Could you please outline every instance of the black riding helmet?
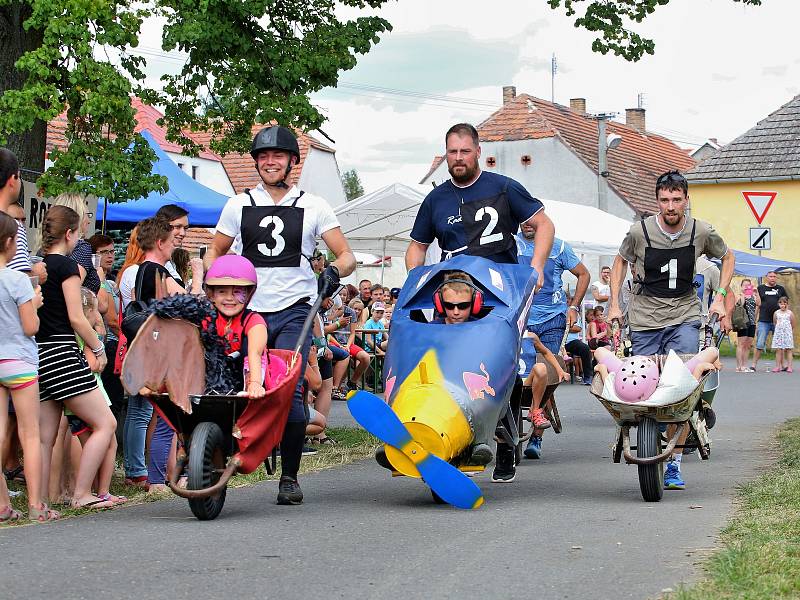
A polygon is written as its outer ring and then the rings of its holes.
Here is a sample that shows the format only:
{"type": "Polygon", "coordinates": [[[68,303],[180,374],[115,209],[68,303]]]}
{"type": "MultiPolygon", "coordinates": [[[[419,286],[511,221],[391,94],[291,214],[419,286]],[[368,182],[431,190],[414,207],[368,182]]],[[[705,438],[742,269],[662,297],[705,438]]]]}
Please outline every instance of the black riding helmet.
{"type": "MultiPolygon", "coordinates": [[[[251,155],[255,161],[259,153],[264,150],[280,150],[288,152],[296,157],[299,163],[300,157],[299,146],[296,137],[292,131],[288,128],[276,125],[264,128],[259,131],[254,138],[251,147],[251,155]]],[[[288,187],[285,182],[291,171],[293,165],[290,159],[283,179],[278,187],[288,187]]]]}

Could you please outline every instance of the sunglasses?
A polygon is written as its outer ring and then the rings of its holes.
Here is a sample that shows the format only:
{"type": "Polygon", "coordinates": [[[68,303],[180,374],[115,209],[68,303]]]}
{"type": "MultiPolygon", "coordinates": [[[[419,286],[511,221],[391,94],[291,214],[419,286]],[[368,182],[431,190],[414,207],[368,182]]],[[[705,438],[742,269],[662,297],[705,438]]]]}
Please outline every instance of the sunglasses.
{"type": "Polygon", "coordinates": [[[442,304],[445,310],[453,310],[457,308],[460,310],[465,310],[469,309],[473,302],[470,301],[454,303],[445,301],[443,301],[442,304]]]}

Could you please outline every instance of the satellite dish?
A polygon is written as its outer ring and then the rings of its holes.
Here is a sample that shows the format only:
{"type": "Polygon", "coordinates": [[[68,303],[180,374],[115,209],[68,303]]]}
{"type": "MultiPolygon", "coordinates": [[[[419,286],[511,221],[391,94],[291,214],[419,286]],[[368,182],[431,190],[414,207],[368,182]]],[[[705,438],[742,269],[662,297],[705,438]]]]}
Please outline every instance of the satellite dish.
{"type": "Polygon", "coordinates": [[[606,140],[608,149],[612,150],[619,146],[622,140],[622,136],[613,133],[608,135],[606,140]]]}

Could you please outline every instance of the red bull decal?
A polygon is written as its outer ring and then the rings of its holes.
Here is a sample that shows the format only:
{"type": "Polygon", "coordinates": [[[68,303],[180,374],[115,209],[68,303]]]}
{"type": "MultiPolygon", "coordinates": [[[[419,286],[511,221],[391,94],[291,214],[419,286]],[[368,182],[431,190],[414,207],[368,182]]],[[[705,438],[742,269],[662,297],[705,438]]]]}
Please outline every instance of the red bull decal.
{"type": "Polygon", "coordinates": [[[485,393],[495,397],[495,390],[489,384],[490,377],[483,362],[479,365],[483,375],[471,372],[463,372],[463,378],[464,384],[471,400],[480,400],[485,399],[485,393]]]}

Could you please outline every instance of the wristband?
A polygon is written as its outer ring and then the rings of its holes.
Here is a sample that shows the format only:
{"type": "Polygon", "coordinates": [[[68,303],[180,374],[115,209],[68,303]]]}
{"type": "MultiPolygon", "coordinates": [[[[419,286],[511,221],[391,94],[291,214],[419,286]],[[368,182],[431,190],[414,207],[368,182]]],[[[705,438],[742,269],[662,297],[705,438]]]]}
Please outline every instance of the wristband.
{"type": "Polygon", "coordinates": [[[568,309],[575,310],[576,312],[580,312],[579,311],[578,307],[574,305],[570,305],[569,307],[568,305],[568,309]]]}
{"type": "Polygon", "coordinates": [[[95,349],[91,349],[91,351],[94,355],[99,357],[105,353],[105,348],[102,344],[99,348],[95,349]]]}
{"type": "Polygon", "coordinates": [[[725,297],[727,296],[727,290],[724,288],[721,287],[716,290],[715,291],[725,297]]]}

